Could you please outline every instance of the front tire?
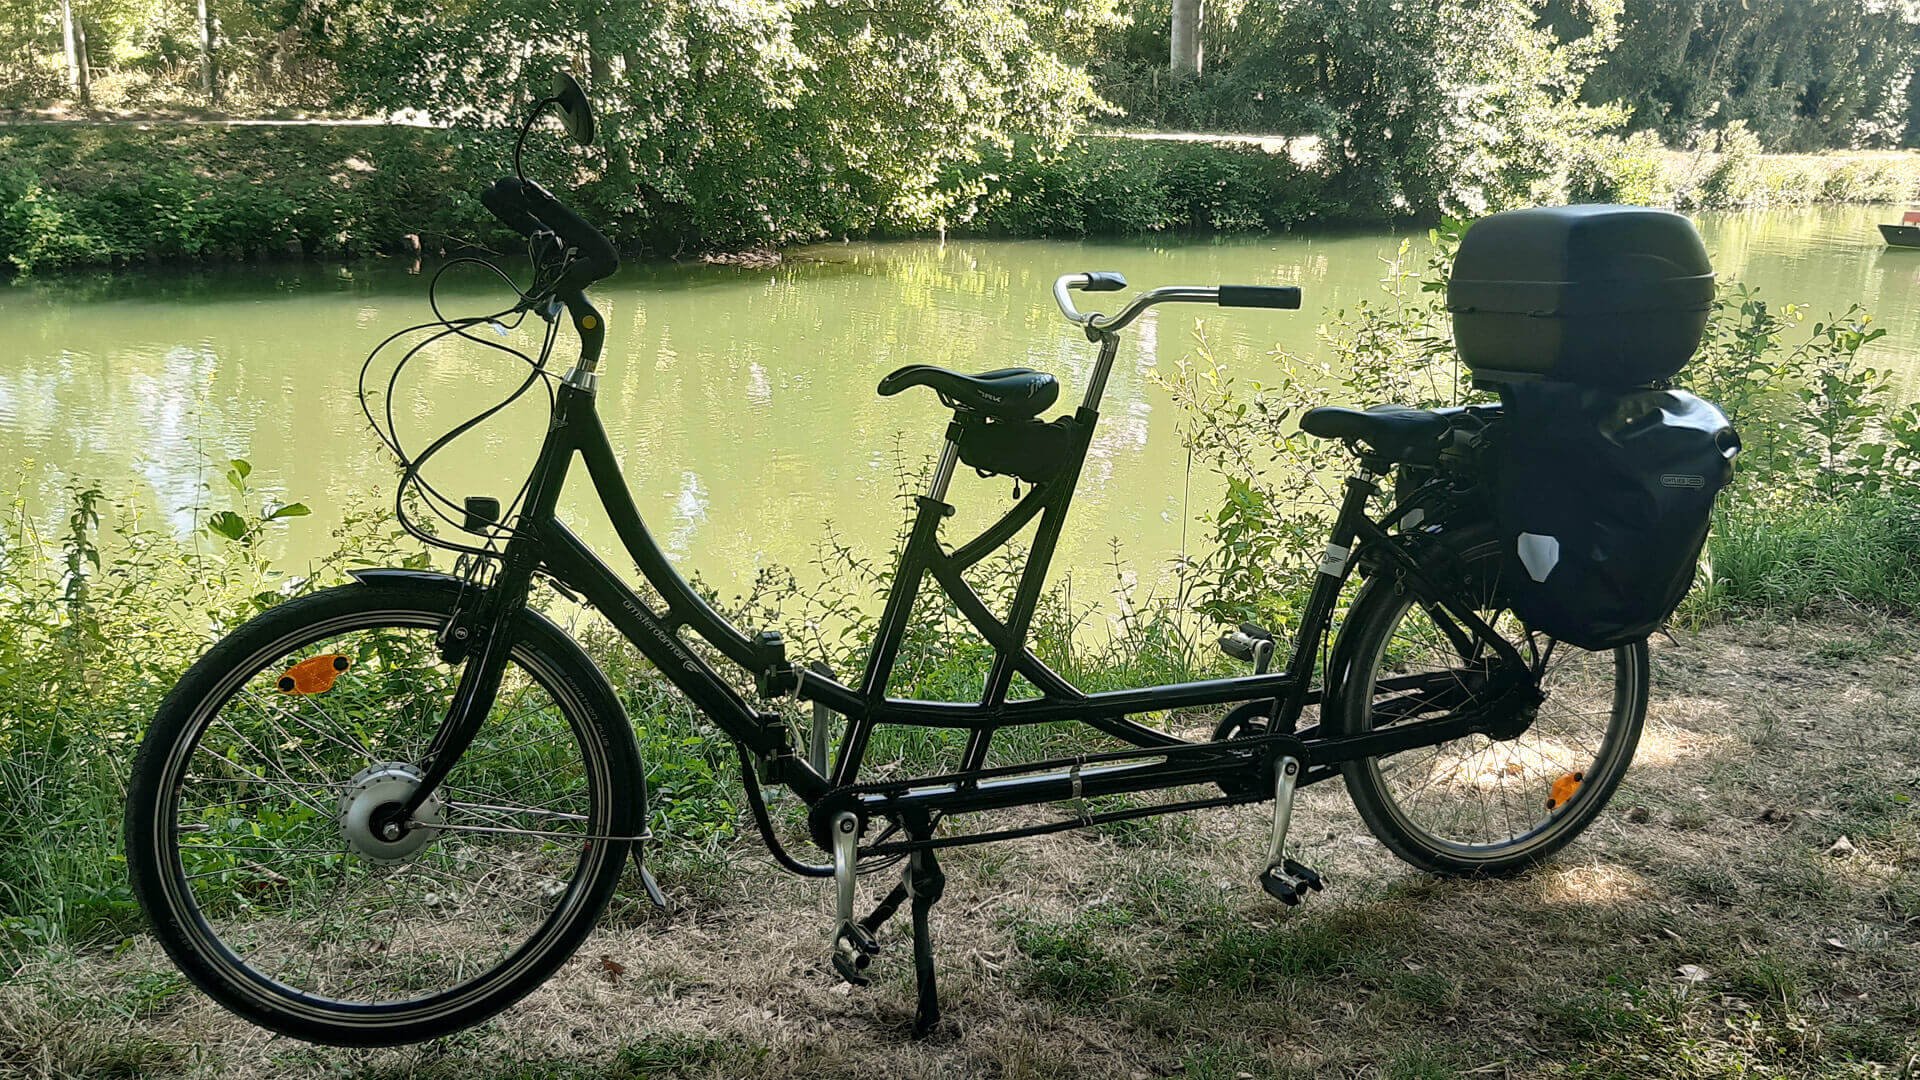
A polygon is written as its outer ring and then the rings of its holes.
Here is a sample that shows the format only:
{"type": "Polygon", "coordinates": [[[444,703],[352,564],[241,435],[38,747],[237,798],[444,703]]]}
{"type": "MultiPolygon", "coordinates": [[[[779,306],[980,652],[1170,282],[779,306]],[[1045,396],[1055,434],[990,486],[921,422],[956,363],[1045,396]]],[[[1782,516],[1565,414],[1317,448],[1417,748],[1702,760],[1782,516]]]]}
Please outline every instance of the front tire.
{"type": "MultiPolygon", "coordinates": [[[[1595,654],[1529,631],[1502,605],[1499,578],[1503,562],[1500,542],[1483,532],[1451,543],[1461,563],[1457,577],[1475,598],[1475,611],[1533,661],[1545,698],[1534,721],[1517,737],[1499,741],[1479,733],[1394,755],[1348,761],[1340,767],[1354,806],[1374,836],[1401,859],[1427,872],[1445,875],[1505,874],[1535,865],[1572,841],[1603,811],[1629,765],[1643,726],[1648,699],[1648,650],[1644,640],[1595,654]]],[[[1377,689],[1389,677],[1468,671],[1471,665],[1409,590],[1398,589],[1389,574],[1370,579],[1353,605],[1348,631],[1354,639],[1334,719],[1344,734],[1363,734],[1394,722],[1380,706],[1394,695],[1377,689]]]]}
{"type": "Polygon", "coordinates": [[[521,617],[499,697],[472,745],[437,792],[397,838],[373,823],[417,781],[421,753],[444,712],[461,669],[442,661],[435,640],[452,613],[456,590],[423,584],[343,586],[279,605],[237,629],[195,664],[163,702],[135,760],[125,822],[132,887],[161,944],[190,980],[225,1006],[263,1027],[304,1040],[361,1047],[423,1041],[482,1022],[539,987],[582,943],[611,895],[645,817],[644,775],[618,700],[585,655],[551,623],[530,611],[521,617]]]}

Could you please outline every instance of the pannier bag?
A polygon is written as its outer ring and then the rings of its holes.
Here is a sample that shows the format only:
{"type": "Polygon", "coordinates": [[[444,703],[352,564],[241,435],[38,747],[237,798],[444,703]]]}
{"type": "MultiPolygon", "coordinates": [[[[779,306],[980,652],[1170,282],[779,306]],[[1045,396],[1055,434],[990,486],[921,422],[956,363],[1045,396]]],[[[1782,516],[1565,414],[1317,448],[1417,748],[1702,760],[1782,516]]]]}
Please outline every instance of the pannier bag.
{"type": "Polygon", "coordinates": [[[1729,482],[1740,442],[1724,415],[1711,404],[1685,391],[1648,389],[1620,391],[1557,383],[1511,385],[1495,483],[1495,513],[1506,552],[1503,590],[1515,613],[1534,629],[1584,649],[1604,650],[1645,638],[1659,627],[1685,596],[1693,580],[1716,494],[1729,482]]]}
{"type": "Polygon", "coordinates": [[[1458,354],[1478,378],[1495,383],[1527,378],[1627,388],[1671,377],[1688,361],[1698,346],[1714,297],[1714,276],[1704,244],[1689,220],[1675,213],[1638,207],[1586,205],[1518,210],[1492,215],[1473,224],[1462,238],[1447,287],[1458,354]]]}

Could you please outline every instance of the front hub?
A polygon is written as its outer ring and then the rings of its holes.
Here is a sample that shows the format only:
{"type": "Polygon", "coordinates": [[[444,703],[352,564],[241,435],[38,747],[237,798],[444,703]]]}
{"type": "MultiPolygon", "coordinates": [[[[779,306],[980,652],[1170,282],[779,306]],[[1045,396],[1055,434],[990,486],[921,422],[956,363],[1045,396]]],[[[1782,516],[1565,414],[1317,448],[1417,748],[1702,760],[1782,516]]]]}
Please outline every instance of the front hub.
{"type": "Polygon", "coordinates": [[[436,790],[407,821],[396,820],[395,813],[420,787],[421,773],[414,765],[388,761],[368,766],[353,777],[349,790],[339,800],[339,823],[350,850],[373,862],[388,864],[406,861],[436,838],[444,819],[444,803],[436,790]]]}

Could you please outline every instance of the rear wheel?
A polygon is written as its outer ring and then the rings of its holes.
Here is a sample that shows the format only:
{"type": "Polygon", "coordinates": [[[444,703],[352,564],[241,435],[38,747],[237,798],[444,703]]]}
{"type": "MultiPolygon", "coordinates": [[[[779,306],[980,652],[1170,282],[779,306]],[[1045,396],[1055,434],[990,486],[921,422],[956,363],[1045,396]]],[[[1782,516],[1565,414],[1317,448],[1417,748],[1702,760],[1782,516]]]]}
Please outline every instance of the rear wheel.
{"type": "MultiPolygon", "coordinates": [[[[1497,540],[1483,535],[1455,544],[1477,612],[1531,661],[1544,699],[1533,722],[1515,737],[1502,739],[1476,734],[1391,755],[1346,762],[1341,769],[1356,809],[1374,835],[1400,858],[1431,873],[1496,875],[1533,865],[1572,841],[1604,809],[1631,760],[1642,728],[1648,697],[1648,651],[1643,641],[1600,653],[1583,650],[1530,631],[1500,603],[1501,548],[1497,540]]],[[[1370,580],[1355,603],[1348,632],[1355,635],[1336,719],[1344,733],[1358,734],[1439,716],[1443,709],[1423,709],[1409,695],[1436,691],[1393,689],[1390,683],[1414,683],[1410,676],[1439,675],[1455,700],[1470,694],[1480,656],[1442,631],[1446,616],[1429,611],[1385,575],[1370,580]]]]}
{"type": "Polygon", "coordinates": [[[531,613],[522,619],[495,707],[448,778],[402,830],[390,832],[382,814],[418,788],[423,753],[448,705],[461,668],[442,661],[435,642],[451,611],[453,591],[430,587],[353,585],[288,602],[242,626],[192,667],[163,704],[138,755],[128,795],[127,848],[131,881],[160,941],[186,974],[213,998],[256,1023],[297,1038],[352,1046],[422,1041],[482,1021],[532,991],[566,960],[592,927],[613,889],[644,816],[643,773],[616,699],[582,653],[551,624],[531,613]]]}

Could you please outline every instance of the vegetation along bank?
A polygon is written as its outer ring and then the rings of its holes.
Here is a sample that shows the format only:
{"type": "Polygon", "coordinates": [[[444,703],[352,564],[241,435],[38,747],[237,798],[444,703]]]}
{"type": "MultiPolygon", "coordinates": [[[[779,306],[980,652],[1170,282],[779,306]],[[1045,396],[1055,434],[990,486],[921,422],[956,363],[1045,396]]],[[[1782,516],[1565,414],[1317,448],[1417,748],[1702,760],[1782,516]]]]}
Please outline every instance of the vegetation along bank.
{"type": "Polygon", "coordinates": [[[960,0],[936,6],[809,3],[574,5],[485,0],[445,10],[383,1],[304,5],[222,0],[191,10],[150,0],[11,1],[21,17],[0,19],[0,105],[30,117],[109,118],[123,111],[181,117],[427,117],[442,128],[247,128],[73,124],[0,126],[0,264],[16,274],[95,264],[299,253],[332,257],[440,247],[508,246],[473,196],[509,166],[512,116],[554,69],[576,70],[592,88],[604,124],[599,146],[585,153],[534,139],[540,167],[633,255],[664,257],[747,250],[821,238],[974,232],[1026,236],[1277,229],[1319,221],[1433,221],[1531,203],[1607,199],[1695,208],[1913,199],[1918,190],[1920,102],[1920,9],[1870,0],[1437,0],[1205,0],[1205,29],[1176,67],[1169,55],[1170,0],[960,0]],[[1089,137],[1101,131],[1256,133],[1266,144],[1089,137]]]}
{"type": "MultiPolygon", "coordinates": [[[[481,180],[506,172],[509,145],[494,133],[399,126],[33,125],[0,126],[0,266],[17,275],[84,267],[274,257],[351,258],[473,249],[514,251],[518,243],[478,203],[481,180]]],[[[1310,223],[1380,220],[1391,215],[1354,206],[1311,157],[1250,142],[1149,140],[1088,136],[1049,152],[1024,141],[956,172],[955,190],[967,192],[926,223],[877,214],[820,214],[800,207],[749,218],[710,208],[688,208],[671,222],[609,206],[608,189],[588,184],[570,196],[631,254],[667,258],[766,247],[827,237],[912,235],[934,230],[955,234],[1062,237],[1279,230],[1310,223]]],[[[1920,197],[1920,154],[1879,152],[1766,155],[1749,133],[1735,129],[1708,151],[1667,152],[1651,134],[1600,138],[1582,147],[1533,197],[1538,201],[1616,201],[1699,209],[1806,205],[1819,202],[1887,203],[1920,197]]]]}

